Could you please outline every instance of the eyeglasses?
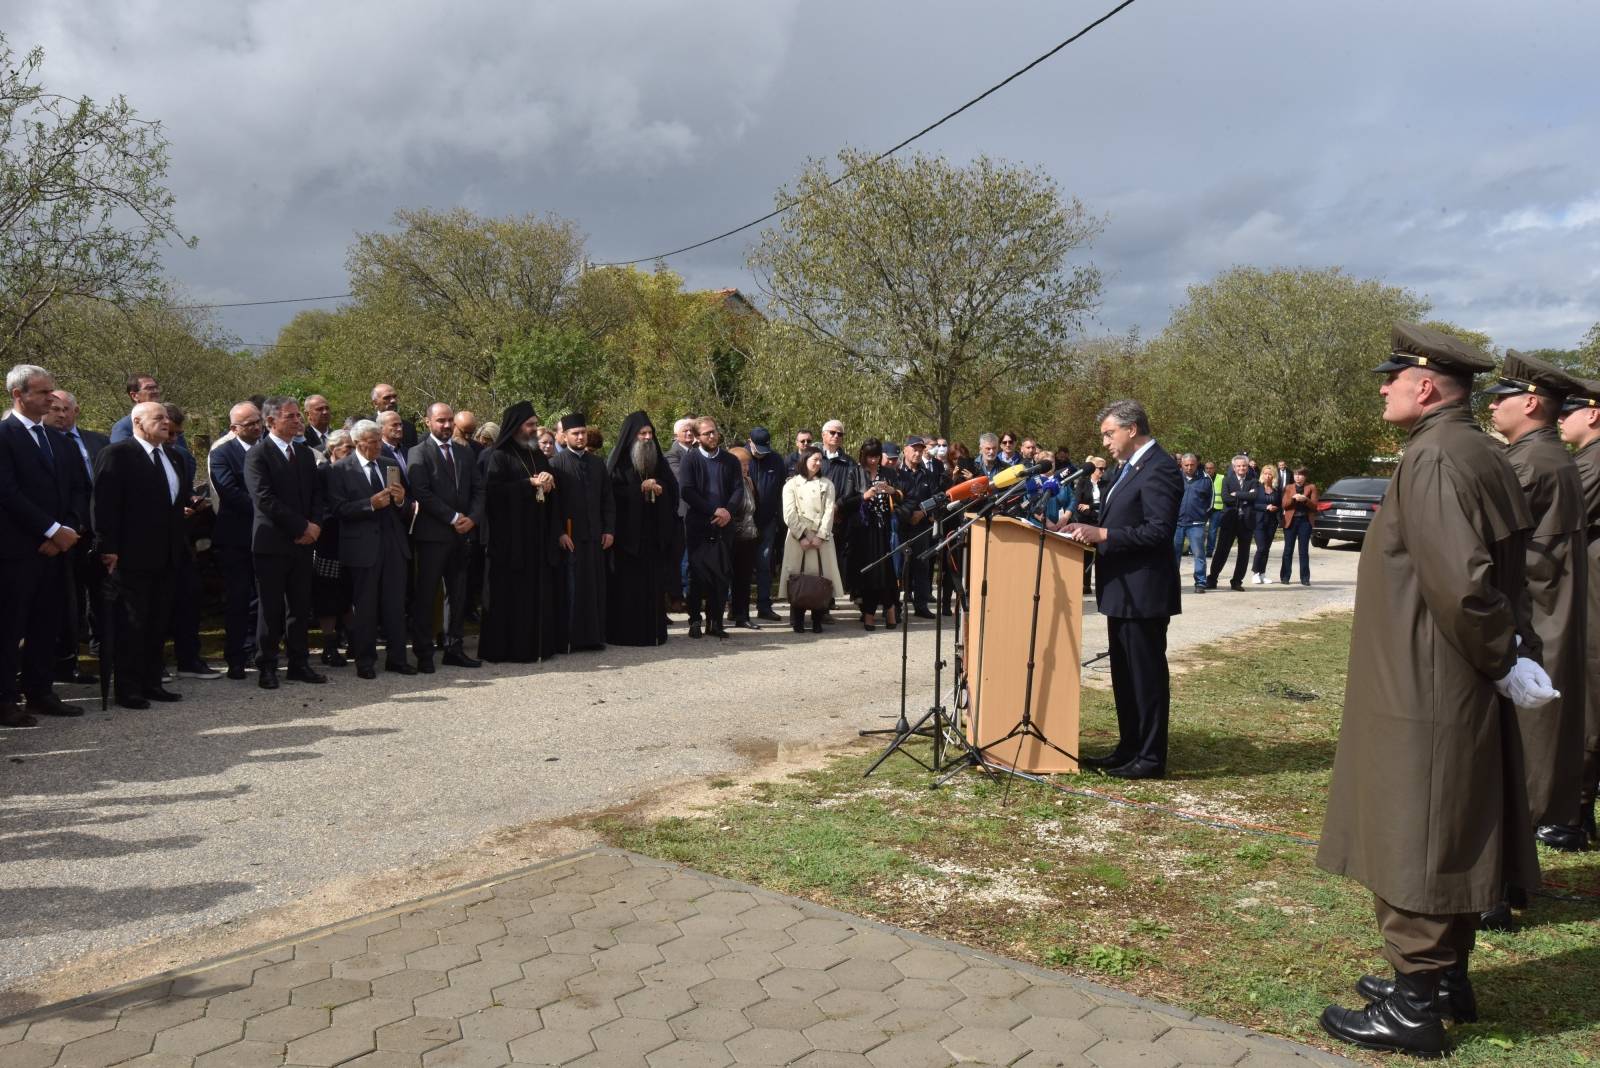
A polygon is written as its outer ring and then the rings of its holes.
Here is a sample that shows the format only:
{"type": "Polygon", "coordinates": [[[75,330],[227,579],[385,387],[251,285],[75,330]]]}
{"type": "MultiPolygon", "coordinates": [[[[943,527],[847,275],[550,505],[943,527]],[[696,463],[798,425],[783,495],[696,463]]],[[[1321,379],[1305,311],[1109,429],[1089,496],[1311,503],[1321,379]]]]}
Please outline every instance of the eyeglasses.
{"type": "Polygon", "coordinates": [[[1004,438],[1000,440],[1002,445],[1011,445],[1015,443],[1014,439],[1008,438],[1004,438]]]}
{"type": "Polygon", "coordinates": [[[825,436],[842,436],[843,432],[842,430],[826,430],[823,432],[825,436]]]}

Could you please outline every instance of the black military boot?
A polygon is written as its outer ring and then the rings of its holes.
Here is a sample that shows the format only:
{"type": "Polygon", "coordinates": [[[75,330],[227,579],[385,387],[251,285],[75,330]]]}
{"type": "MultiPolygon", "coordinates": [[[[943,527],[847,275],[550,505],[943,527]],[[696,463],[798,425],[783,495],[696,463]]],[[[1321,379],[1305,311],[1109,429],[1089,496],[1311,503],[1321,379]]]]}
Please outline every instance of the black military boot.
{"type": "MultiPolygon", "coordinates": [[[[1477,1020],[1475,994],[1465,966],[1458,966],[1441,970],[1438,992],[1439,1008],[1444,1015],[1459,1023],[1471,1023],[1477,1020]]],[[[1393,995],[1395,984],[1393,979],[1372,975],[1364,975],[1355,985],[1357,991],[1369,1002],[1381,1001],[1393,995]]]]}
{"type": "Polygon", "coordinates": [[[1443,1021],[1445,1017],[1439,1003],[1440,971],[1397,975],[1393,992],[1386,998],[1355,1010],[1330,1005],[1322,1014],[1320,1023],[1325,1032],[1337,1039],[1365,1049],[1398,1052],[1427,1057],[1437,1057],[1446,1050],[1447,1040],[1443,1021]]]}
{"type": "Polygon", "coordinates": [[[1550,824],[1539,826],[1536,830],[1536,839],[1547,847],[1564,852],[1581,852],[1586,848],[1587,834],[1582,826],[1550,824]]]}

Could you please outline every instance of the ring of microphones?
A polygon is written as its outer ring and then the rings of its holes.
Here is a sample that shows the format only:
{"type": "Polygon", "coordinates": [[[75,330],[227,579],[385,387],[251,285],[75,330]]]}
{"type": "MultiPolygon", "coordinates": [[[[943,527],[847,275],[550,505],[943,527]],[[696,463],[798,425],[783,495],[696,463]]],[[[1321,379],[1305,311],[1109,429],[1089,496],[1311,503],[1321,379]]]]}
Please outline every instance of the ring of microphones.
{"type": "Polygon", "coordinates": [[[1053,477],[1040,480],[1039,476],[1053,468],[1053,464],[1047,460],[1030,465],[1016,464],[991,476],[981,476],[961,482],[919,504],[920,511],[931,512],[943,507],[953,512],[972,499],[986,496],[993,491],[1005,491],[1020,482],[1024,483],[1023,492],[1033,497],[1040,493],[1059,491],[1060,481],[1053,477]]]}

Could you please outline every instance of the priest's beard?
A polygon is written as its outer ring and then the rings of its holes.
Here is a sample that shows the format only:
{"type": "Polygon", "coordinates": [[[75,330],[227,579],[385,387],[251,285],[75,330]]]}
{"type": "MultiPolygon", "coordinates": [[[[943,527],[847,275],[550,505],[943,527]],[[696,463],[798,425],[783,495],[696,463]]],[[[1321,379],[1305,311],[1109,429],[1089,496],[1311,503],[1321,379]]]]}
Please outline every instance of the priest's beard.
{"type": "Polygon", "coordinates": [[[632,445],[630,456],[633,467],[643,480],[653,477],[655,471],[658,455],[658,451],[653,441],[637,440],[632,445]]]}

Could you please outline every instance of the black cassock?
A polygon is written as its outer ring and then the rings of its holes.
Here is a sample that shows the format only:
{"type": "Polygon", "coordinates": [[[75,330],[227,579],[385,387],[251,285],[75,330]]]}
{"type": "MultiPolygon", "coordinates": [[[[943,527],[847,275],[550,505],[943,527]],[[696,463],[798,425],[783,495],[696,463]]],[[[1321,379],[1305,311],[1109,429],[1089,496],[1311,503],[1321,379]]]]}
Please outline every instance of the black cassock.
{"type": "Polygon", "coordinates": [[[561,447],[550,461],[557,480],[557,501],[563,527],[571,536],[575,550],[566,553],[561,617],[564,627],[562,649],[602,648],[606,640],[606,552],[602,547],[602,535],[615,532],[615,504],[604,460],[589,453],[578,454],[561,447]]]}
{"type": "Polygon", "coordinates": [[[490,662],[529,662],[549,658],[561,649],[562,633],[556,616],[565,554],[557,543],[562,518],[553,492],[547,491],[543,502],[529,480],[533,475],[551,470],[548,460],[536,449],[523,449],[513,442],[497,446],[489,452],[486,467],[486,551],[484,587],[486,603],[477,655],[490,662]]]}
{"type": "Polygon", "coordinates": [[[641,491],[643,479],[632,463],[631,448],[641,428],[652,425],[644,412],[634,412],[625,421],[608,463],[615,506],[616,538],[612,551],[612,572],[608,584],[606,628],[608,641],[615,645],[650,646],[663,644],[667,638],[666,595],[681,584],[678,559],[673,555],[675,530],[680,529],[677,482],[658,445],[654,446],[658,462],[651,477],[663,487],[652,503],[641,491]]]}

